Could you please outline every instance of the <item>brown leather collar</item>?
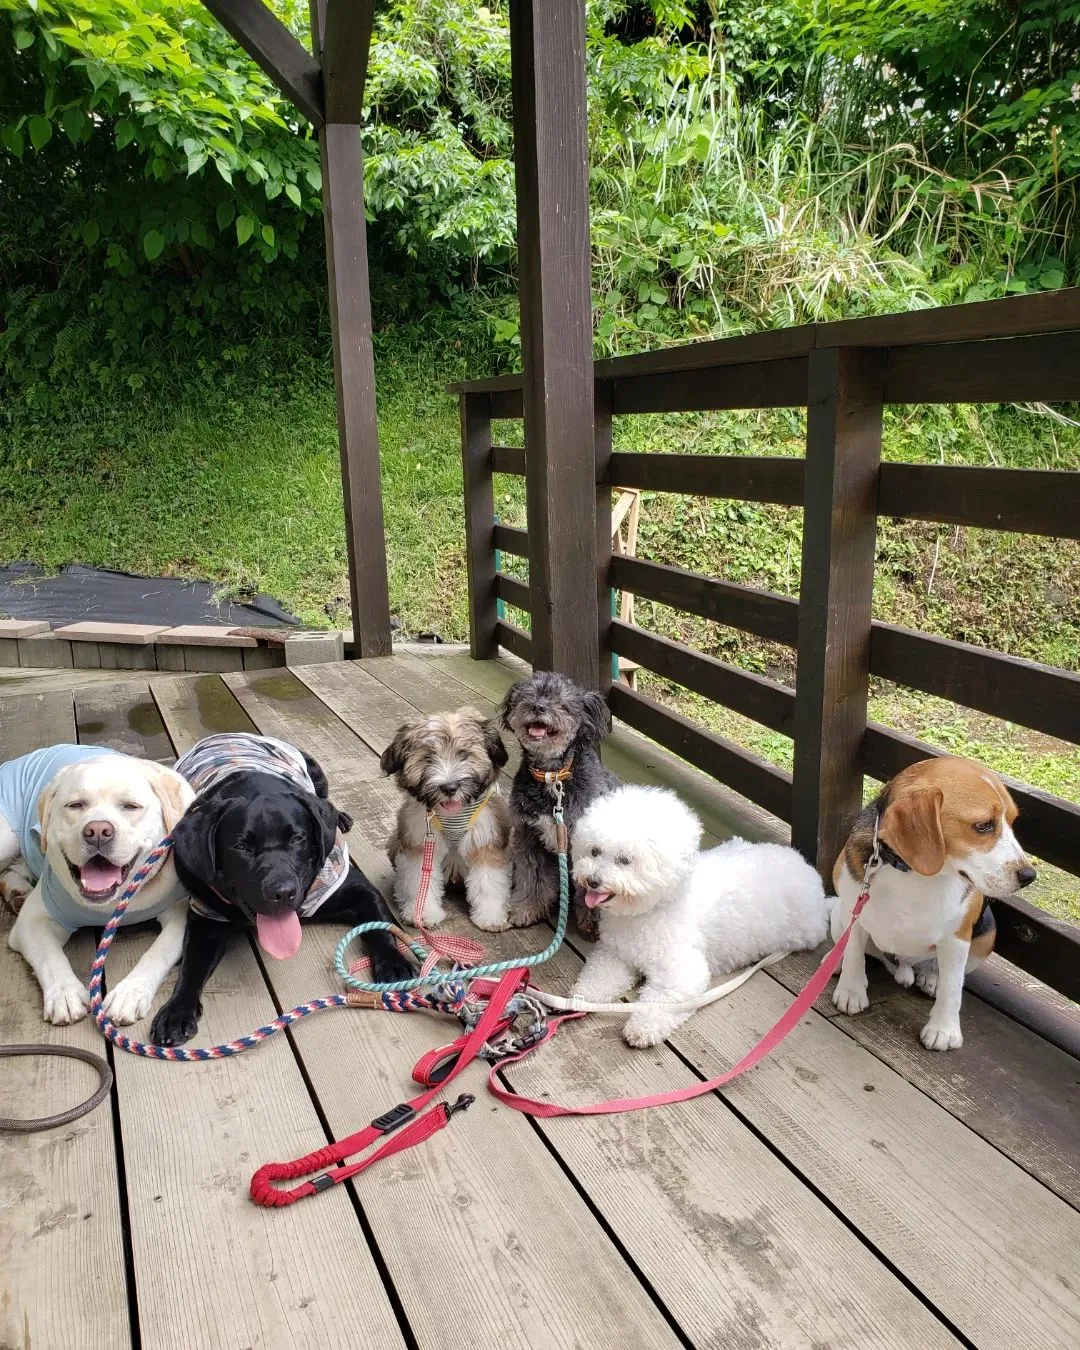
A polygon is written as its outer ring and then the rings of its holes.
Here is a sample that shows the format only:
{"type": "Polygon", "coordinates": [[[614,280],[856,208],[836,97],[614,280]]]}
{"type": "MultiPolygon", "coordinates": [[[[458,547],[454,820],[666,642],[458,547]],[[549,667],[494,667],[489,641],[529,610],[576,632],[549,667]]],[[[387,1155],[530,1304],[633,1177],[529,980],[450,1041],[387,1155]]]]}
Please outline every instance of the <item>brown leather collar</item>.
{"type": "Polygon", "coordinates": [[[565,782],[571,777],[573,764],[573,755],[556,771],[542,771],[530,766],[530,773],[536,781],[550,785],[556,782],[565,782]]]}

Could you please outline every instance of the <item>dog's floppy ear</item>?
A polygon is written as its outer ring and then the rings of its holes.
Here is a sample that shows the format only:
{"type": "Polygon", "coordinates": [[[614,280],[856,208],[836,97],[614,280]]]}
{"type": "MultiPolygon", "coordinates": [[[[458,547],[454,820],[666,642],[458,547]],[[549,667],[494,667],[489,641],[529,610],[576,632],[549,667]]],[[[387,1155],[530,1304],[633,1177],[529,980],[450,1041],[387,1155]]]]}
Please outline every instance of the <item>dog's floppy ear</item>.
{"type": "Polygon", "coordinates": [[[194,800],[195,794],[190,784],[179,774],[153,761],[140,761],[142,769],[148,779],[151,788],[160,803],[166,833],[171,833],[194,800]]]}
{"type": "MultiPolygon", "coordinates": [[[[329,800],[311,796],[309,793],[305,798],[306,805],[320,827],[322,855],[324,860],[332,851],[336,842],[337,832],[340,827],[340,818],[342,814],[329,800]]],[[[344,816],[351,828],[351,818],[344,816]]]]}
{"type": "Polygon", "coordinates": [[[216,840],[218,828],[225,810],[240,799],[211,788],[207,793],[196,796],[192,804],[177,822],[172,832],[174,849],[178,859],[189,872],[210,884],[217,874],[216,840]]]}
{"type": "Polygon", "coordinates": [[[946,846],[941,821],[941,810],[944,798],[942,790],[936,786],[922,786],[906,790],[892,800],[881,816],[880,835],[915,872],[925,876],[937,875],[946,861],[946,846]]]}
{"type": "Polygon", "coordinates": [[[495,723],[505,729],[510,729],[510,715],[513,710],[525,681],[519,681],[507,691],[494,719],[495,723]]]}
{"type": "Polygon", "coordinates": [[[612,720],[610,710],[602,694],[595,691],[587,691],[583,698],[583,715],[581,729],[585,740],[598,744],[611,732],[612,720]]]}
{"type": "Polygon", "coordinates": [[[40,845],[42,854],[46,854],[48,850],[48,841],[47,834],[49,821],[56,792],[56,776],[39,794],[37,805],[37,814],[39,825],[40,845]]]}
{"type": "Polygon", "coordinates": [[[392,740],[380,757],[380,766],[384,774],[391,775],[402,772],[409,750],[409,740],[422,719],[412,718],[399,726],[392,740]]]}
{"type": "Polygon", "coordinates": [[[493,718],[483,722],[483,730],[486,749],[493,764],[501,769],[508,761],[508,753],[501,735],[497,720],[493,718]]]}

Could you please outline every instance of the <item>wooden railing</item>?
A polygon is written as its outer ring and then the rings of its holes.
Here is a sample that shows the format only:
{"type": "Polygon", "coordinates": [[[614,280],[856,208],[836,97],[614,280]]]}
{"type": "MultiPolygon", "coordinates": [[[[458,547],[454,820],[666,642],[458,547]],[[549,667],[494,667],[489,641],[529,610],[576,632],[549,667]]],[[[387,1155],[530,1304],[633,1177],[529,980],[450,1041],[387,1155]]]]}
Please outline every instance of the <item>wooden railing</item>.
{"type": "MultiPolygon", "coordinates": [[[[613,556],[606,561],[608,585],[797,650],[795,690],[614,619],[600,630],[601,657],[613,652],[795,740],[792,775],[619,683],[610,688],[611,710],[627,723],[792,825],[792,842],[828,873],[862,798],[863,775],[886,780],[908,764],[941,751],[867,720],[868,678],[878,676],[1056,737],[1080,744],[1080,676],[992,651],[873,621],[871,611],[877,518],[882,516],[1080,539],[1080,473],[881,463],[882,411],[888,403],[1080,401],[1080,291],[769,332],[596,362],[596,406],[604,415],[785,406],[807,407],[806,459],[615,453],[598,456],[598,485],[779,504],[804,510],[800,600],[639,559],[613,556]]],[[[495,552],[529,558],[528,533],[494,522],[492,474],[525,474],[525,450],[492,444],[491,421],[522,416],[520,375],[454,386],[461,397],[471,635],[474,655],[487,655],[498,645],[529,661],[530,634],[497,616],[499,598],[527,614],[532,603],[528,583],[495,570],[495,552]]],[[[1000,953],[1074,999],[1080,999],[1080,931],[1016,897],[996,903],[1000,953]]],[[[1080,875],[1080,807],[1032,787],[1009,782],[1021,811],[1021,840],[1036,857],[1080,875]]]]}

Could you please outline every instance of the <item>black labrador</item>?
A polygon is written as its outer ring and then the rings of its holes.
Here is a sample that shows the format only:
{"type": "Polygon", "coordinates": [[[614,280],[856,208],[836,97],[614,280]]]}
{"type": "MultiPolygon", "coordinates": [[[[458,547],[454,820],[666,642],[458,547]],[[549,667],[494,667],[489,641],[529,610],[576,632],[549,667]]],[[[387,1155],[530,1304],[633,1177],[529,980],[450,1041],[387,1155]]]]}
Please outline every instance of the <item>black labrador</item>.
{"type": "MultiPolygon", "coordinates": [[[[345,879],[312,914],[299,913],[334,846],[338,829],[345,833],[353,820],[329,801],[327,779],[320,766],[305,753],[304,760],[317,795],[271,774],[248,771],[234,773],[200,793],[173,833],[176,872],[194,902],[187,924],[178,978],[172,995],[155,1016],[150,1033],[153,1043],[165,1046],[181,1045],[197,1033],[203,987],[222,957],[231,935],[255,926],[263,947],[275,956],[289,955],[299,943],[300,922],[334,923],[346,929],[370,921],[394,922],[384,898],[351,860],[345,879]]],[[[374,981],[388,982],[411,978],[416,972],[386,932],[378,931],[363,936],[374,981]]]]}

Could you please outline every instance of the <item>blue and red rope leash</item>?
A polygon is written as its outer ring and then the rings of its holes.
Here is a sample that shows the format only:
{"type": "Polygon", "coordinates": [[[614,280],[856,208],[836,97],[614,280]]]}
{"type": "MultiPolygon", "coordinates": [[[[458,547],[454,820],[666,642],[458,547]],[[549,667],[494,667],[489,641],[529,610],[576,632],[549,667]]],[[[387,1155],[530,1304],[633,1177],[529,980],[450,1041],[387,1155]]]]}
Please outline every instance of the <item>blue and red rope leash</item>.
{"type": "MultiPolygon", "coordinates": [[[[128,906],[144,884],[161,868],[172,847],[171,835],[166,837],[150,853],[129,879],[102,934],[92,967],[89,987],[92,1014],[101,1033],[120,1050],[145,1058],[179,1062],[200,1062],[230,1057],[249,1050],[308,1016],[327,1009],[348,1007],[375,1008],[393,1012],[434,1011],[459,1016],[468,1001],[467,972],[433,972],[425,982],[427,993],[418,988],[403,990],[375,986],[317,997],[277,1016],[273,1021],[231,1041],[208,1047],[179,1048],[139,1042],[121,1031],[104,1010],[102,986],[107,955],[128,906]]],[[[385,926],[405,941],[420,961],[427,957],[424,949],[391,925],[385,926]]]]}

